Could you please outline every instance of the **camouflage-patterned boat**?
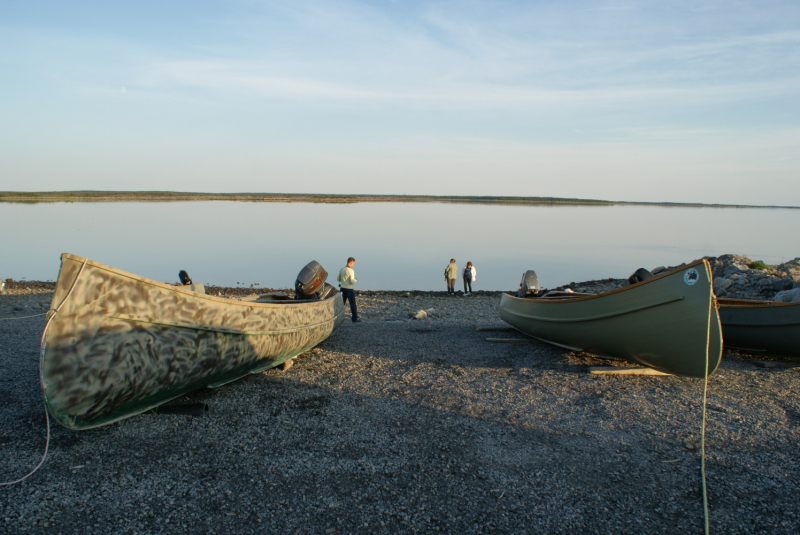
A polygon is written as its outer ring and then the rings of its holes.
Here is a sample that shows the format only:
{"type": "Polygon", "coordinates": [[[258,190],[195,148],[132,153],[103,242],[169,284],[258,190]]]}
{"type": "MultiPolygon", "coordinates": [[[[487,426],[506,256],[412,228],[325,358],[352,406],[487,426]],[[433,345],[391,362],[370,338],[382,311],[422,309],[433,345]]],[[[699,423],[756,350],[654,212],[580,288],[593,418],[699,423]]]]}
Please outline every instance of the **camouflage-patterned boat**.
{"type": "Polygon", "coordinates": [[[641,364],[666,373],[694,377],[705,377],[706,369],[710,375],[719,365],[722,349],[721,329],[712,290],[712,275],[707,261],[700,260],[690,264],[632,285],[601,294],[557,295],[553,297],[516,297],[506,294],[501,297],[500,317],[516,329],[535,338],[564,348],[620,358],[641,364]]]}
{"type": "Polygon", "coordinates": [[[724,344],[726,348],[791,356],[800,356],[800,303],[790,303],[718,298],[720,319],[722,326],[724,344]]]}
{"type": "Polygon", "coordinates": [[[271,297],[242,300],[225,299],[144,278],[70,254],[64,254],[43,338],[41,354],[41,380],[46,404],[55,419],[69,429],[86,429],[110,423],[145,411],[198,388],[221,385],[251,373],[259,372],[281,364],[325,340],[343,320],[344,312],[339,292],[332,287],[324,299],[313,301],[273,301],[271,297]]]}

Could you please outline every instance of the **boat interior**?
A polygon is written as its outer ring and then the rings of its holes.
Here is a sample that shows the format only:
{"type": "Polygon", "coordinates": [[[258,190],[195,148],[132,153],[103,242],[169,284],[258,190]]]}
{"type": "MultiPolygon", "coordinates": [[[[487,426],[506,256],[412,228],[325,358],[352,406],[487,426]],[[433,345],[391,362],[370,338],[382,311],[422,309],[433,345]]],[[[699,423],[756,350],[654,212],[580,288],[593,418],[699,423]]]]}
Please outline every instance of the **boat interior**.
{"type": "MultiPolygon", "coordinates": [[[[581,298],[592,297],[623,291],[635,285],[657,279],[679,270],[698,263],[701,261],[696,261],[688,265],[683,264],[670,270],[659,270],[655,276],[649,271],[643,268],[639,268],[627,279],[628,285],[612,290],[596,294],[583,292],[574,292],[570,290],[554,290],[540,289],[538,286],[538,278],[533,270],[526,271],[523,275],[519,289],[516,293],[515,297],[525,299],[532,299],[552,301],[564,301],[581,298]]],[[[756,302],[746,302],[749,303],[758,303],[756,302]]]]}
{"type": "MultiPolygon", "coordinates": [[[[284,292],[272,292],[264,294],[256,294],[234,299],[234,300],[256,303],[293,302],[313,302],[327,299],[339,293],[337,289],[326,282],[327,272],[315,260],[306,265],[301,271],[295,284],[295,298],[284,292]],[[306,286],[310,286],[317,291],[310,289],[303,293],[302,289],[306,286]]],[[[195,292],[205,294],[204,283],[194,283],[188,273],[184,270],[180,270],[179,275],[180,282],[183,288],[195,292]]]]}

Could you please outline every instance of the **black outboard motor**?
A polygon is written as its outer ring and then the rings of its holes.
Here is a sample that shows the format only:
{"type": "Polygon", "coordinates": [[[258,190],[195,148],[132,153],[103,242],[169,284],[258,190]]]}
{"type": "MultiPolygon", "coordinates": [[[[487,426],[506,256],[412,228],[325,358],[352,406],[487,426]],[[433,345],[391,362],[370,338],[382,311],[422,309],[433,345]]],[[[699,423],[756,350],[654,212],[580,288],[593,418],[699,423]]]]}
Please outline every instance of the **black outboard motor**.
{"type": "Polygon", "coordinates": [[[330,297],[337,292],[336,288],[326,282],[321,290],[317,294],[320,300],[326,299],[330,297]]]}
{"type": "Polygon", "coordinates": [[[638,268],[628,279],[628,283],[632,285],[653,278],[652,273],[647,270],[643,268],[638,268]]]}
{"type": "Polygon", "coordinates": [[[180,282],[184,285],[192,285],[193,281],[185,270],[180,270],[179,275],[180,282]]]}
{"type": "Polygon", "coordinates": [[[325,281],[328,274],[317,261],[312,261],[304,267],[298,275],[295,285],[295,299],[301,300],[316,299],[320,299],[322,293],[325,288],[325,281]]]}
{"type": "Polygon", "coordinates": [[[534,295],[539,291],[539,284],[537,274],[532,270],[528,270],[523,274],[518,294],[520,297],[524,297],[534,295]]]}

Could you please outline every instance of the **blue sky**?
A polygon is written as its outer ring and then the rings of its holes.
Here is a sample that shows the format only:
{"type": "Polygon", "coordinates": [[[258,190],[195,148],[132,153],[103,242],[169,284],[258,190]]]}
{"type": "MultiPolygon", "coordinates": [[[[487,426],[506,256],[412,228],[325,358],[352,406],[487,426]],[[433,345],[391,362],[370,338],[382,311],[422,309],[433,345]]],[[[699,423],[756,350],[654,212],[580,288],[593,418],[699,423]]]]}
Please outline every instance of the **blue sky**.
{"type": "Polygon", "coordinates": [[[800,205],[800,5],[794,1],[424,2],[256,2],[38,2],[0,2],[0,190],[154,190],[495,195],[533,195],[651,201],[676,201],[800,205]]]}

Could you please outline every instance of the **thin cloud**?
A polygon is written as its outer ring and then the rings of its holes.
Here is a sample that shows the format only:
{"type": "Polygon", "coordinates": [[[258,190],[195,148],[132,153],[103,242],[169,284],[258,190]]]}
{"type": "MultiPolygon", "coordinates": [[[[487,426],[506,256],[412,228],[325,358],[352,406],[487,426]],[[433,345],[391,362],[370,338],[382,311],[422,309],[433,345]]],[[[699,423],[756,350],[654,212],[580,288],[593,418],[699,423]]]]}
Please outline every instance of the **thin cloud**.
{"type": "Polygon", "coordinates": [[[204,89],[229,94],[243,94],[255,97],[310,101],[349,102],[355,104],[383,103],[400,106],[441,106],[448,108],[458,105],[476,107],[534,107],[538,105],[589,106],[658,102],[662,104],[674,102],[689,105],[743,101],[785,94],[789,85],[800,83],[800,76],[783,79],[780,85],[773,81],[765,82],[715,84],[700,84],[696,87],[674,86],[634,86],[600,87],[584,89],[552,89],[502,83],[477,82],[467,79],[432,80],[427,83],[392,84],[385,86],[367,81],[347,83],[319,78],[281,74],[282,66],[262,62],[213,60],[209,61],[165,61],[154,64],[145,69],[140,86],[154,90],[204,89]]]}

